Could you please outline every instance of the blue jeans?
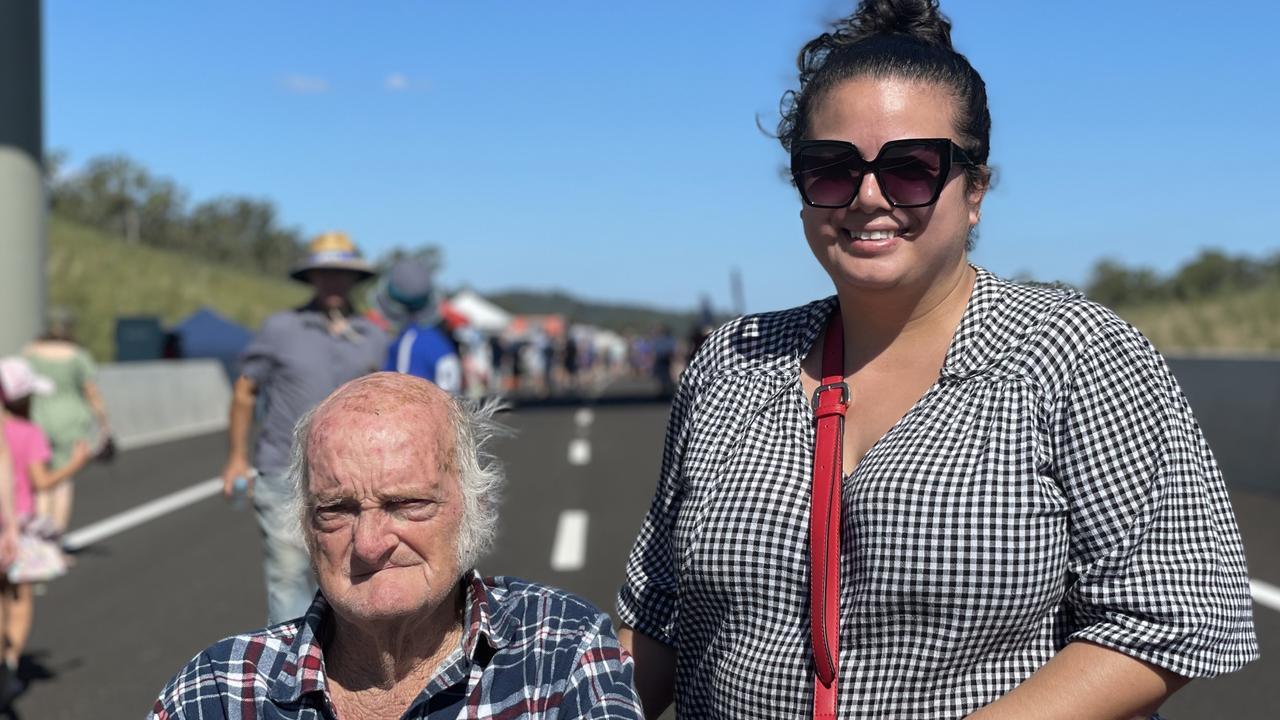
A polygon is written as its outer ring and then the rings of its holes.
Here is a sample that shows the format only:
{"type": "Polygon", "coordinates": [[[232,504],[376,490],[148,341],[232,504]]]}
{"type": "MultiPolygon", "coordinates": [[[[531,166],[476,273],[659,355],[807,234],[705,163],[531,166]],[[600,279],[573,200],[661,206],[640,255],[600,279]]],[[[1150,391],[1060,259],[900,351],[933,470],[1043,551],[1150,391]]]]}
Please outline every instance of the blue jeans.
{"type": "Polygon", "coordinates": [[[268,608],[267,623],[273,625],[300,617],[305,614],[313,599],[317,589],[308,553],[303,542],[298,519],[292,508],[292,487],[284,474],[262,474],[254,484],[253,505],[264,542],[264,570],[268,608]]]}

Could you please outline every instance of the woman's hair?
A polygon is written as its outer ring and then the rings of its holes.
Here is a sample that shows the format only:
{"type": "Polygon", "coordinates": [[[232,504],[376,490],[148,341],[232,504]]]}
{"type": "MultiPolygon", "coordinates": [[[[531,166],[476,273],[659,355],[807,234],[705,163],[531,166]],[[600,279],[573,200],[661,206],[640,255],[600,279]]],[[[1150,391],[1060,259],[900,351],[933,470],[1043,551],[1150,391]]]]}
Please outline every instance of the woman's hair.
{"type": "Polygon", "coordinates": [[[11,400],[6,396],[2,387],[0,387],[0,405],[10,414],[24,420],[30,420],[31,398],[29,395],[15,400],[11,400]]]}
{"type": "Polygon", "coordinates": [[[74,314],[70,309],[60,306],[51,306],[46,313],[45,324],[45,333],[41,338],[47,340],[57,340],[71,342],[75,342],[75,329],[76,319],[74,314]]]}
{"type": "Polygon", "coordinates": [[[805,44],[798,55],[799,89],[785,93],[782,102],[782,118],[777,130],[780,142],[788,152],[809,133],[811,117],[830,91],[847,81],[864,77],[905,79],[935,84],[947,90],[954,99],[954,123],[961,147],[977,165],[964,167],[970,186],[987,186],[990,181],[989,155],[991,122],[984,81],[963,55],[955,51],[951,42],[951,22],[939,9],[937,0],[862,0],[852,15],[835,22],[832,28],[805,44]]]}

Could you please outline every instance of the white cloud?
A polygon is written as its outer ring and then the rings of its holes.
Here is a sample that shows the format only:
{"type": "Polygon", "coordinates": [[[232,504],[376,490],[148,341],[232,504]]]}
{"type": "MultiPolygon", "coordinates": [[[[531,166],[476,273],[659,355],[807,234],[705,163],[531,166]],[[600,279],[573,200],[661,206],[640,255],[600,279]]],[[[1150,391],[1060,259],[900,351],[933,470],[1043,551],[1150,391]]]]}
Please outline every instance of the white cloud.
{"type": "Polygon", "coordinates": [[[280,79],[281,86],[288,92],[295,94],[318,94],[330,91],[330,83],[321,77],[298,74],[287,74],[280,79]]]}
{"type": "Polygon", "coordinates": [[[395,72],[387,76],[384,82],[385,88],[392,92],[400,92],[409,89],[411,82],[408,76],[402,73],[395,72]]]}

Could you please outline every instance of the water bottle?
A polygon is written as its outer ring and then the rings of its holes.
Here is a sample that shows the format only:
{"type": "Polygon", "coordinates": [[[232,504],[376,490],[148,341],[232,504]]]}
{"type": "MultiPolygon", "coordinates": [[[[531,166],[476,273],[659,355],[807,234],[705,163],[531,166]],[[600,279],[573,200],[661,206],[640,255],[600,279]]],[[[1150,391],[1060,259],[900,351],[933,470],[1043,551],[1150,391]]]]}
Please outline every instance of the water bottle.
{"type": "Polygon", "coordinates": [[[237,511],[242,510],[246,507],[248,499],[248,494],[249,478],[257,475],[256,471],[251,469],[246,475],[239,475],[233,479],[232,490],[230,501],[231,506],[237,511]]]}

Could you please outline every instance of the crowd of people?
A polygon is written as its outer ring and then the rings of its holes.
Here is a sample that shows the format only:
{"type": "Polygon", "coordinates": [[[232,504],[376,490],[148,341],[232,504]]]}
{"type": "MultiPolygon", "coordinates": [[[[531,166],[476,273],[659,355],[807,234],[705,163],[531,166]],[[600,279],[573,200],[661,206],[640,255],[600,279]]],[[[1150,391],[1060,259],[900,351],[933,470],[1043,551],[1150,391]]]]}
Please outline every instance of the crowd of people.
{"type": "MultiPolygon", "coordinates": [[[[1192,679],[1234,671],[1258,656],[1242,545],[1221,473],[1176,381],[1151,343],[1109,310],[1068,290],[1025,286],[999,278],[968,259],[992,178],[989,105],[982,76],[951,44],[951,23],[934,0],[861,0],[854,11],[802,47],[797,88],[786,96],[778,134],[796,187],[803,235],[835,293],[793,309],[747,316],[691,337],[686,368],[674,334],[664,327],[603,359],[570,332],[557,342],[483,342],[488,374],[467,367],[479,347],[449,338],[428,273],[411,264],[391,269],[382,303],[399,328],[394,339],[352,307],[351,290],[374,272],[344,234],[322,234],[292,275],[315,290],[308,305],[271,316],[244,354],[231,410],[225,493],[251,493],[264,543],[268,627],[221,640],[194,657],[161,691],[151,718],[656,718],[674,704],[677,716],[697,718],[1154,718],[1163,701],[1192,679]],[[616,604],[622,626],[569,591],[475,572],[497,529],[502,467],[487,449],[495,406],[466,402],[471,374],[489,388],[570,386],[598,366],[655,377],[674,396],[655,494],[633,547],[616,604]],[[252,454],[248,445],[256,413],[260,429],[252,454]]],[[[56,538],[60,489],[93,453],[93,427],[108,427],[92,385],[92,364],[52,331],[49,341],[3,363],[6,467],[0,469],[0,558],[14,567],[36,520],[46,517],[56,538]],[[54,411],[55,385],[80,405],[54,411]]],[[[4,589],[6,663],[30,626],[30,591],[11,571],[4,589]]]]}

